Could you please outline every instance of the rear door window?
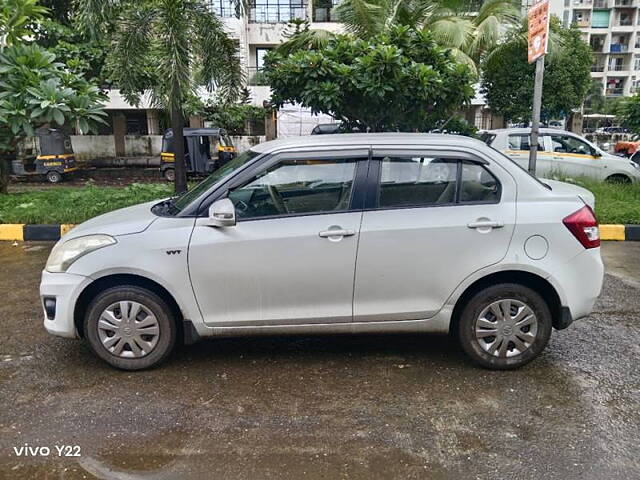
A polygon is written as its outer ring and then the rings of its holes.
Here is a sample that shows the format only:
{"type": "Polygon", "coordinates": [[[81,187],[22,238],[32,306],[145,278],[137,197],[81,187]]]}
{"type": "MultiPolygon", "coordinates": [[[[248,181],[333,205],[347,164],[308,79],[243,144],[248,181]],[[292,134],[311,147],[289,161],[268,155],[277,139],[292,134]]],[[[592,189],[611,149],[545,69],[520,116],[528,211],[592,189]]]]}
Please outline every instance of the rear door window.
{"type": "Polygon", "coordinates": [[[461,167],[461,184],[459,197],[460,203],[498,203],[500,196],[500,185],[497,179],[486,168],[481,165],[469,162],[462,162],[461,167]]]}
{"type": "Polygon", "coordinates": [[[515,135],[509,135],[508,140],[508,149],[513,150],[530,151],[530,140],[528,134],[519,134],[515,135]]]}
{"type": "Polygon", "coordinates": [[[394,155],[380,158],[380,179],[377,197],[377,208],[387,209],[409,207],[423,207],[470,203],[498,203],[501,193],[499,181],[482,165],[470,161],[451,158],[394,155]]]}
{"type": "Polygon", "coordinates": [[[453,203],[455,199],[455,194],[457,170],[457,160],[422,157],[409,157],[395,156],[383,158],[381,164],[379,199],[378,204],[380,208],[387,208],[409,206],[424,206],[453,203]]]}

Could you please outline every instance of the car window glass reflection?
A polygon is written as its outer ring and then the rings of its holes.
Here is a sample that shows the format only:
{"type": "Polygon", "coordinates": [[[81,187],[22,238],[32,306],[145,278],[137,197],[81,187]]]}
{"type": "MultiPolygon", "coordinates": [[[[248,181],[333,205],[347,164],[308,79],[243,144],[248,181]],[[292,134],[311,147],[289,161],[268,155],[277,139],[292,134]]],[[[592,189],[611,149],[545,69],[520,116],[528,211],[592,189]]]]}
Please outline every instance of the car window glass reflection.
{"type": "Polygon", "coordinates": [[[269,216],[346,211],[349,207],[357,159],[306,159],[304,160],[285,160],[260,173],[245,185],[230,192],[229,197],[235,205],[237,218],[253,218],[269,216]]]}

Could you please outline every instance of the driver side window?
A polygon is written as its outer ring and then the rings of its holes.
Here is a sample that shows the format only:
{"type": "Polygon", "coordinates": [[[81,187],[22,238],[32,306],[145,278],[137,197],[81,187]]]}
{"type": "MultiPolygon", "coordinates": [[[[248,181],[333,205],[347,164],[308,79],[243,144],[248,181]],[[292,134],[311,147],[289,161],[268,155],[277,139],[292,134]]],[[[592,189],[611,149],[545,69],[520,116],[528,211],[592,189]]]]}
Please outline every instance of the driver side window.
{"type": "Polygon", "coordinates": [[[285,215],[296,215],[326,212],[341,212],[349,209],[357,159],[353,158],[327,159],[299,159],[283,160],[258,174],[244,185],[229,192],[228,198],[234,203],[237,218],[245,219],[285,215]]]}
{"type": "Polygon", "coordinates": [[[556,153],[568,153],[588,155],[592,155],[592,148],[585,142],[572,136],[564,135],[551,135],[552,151],[556,153]]]}

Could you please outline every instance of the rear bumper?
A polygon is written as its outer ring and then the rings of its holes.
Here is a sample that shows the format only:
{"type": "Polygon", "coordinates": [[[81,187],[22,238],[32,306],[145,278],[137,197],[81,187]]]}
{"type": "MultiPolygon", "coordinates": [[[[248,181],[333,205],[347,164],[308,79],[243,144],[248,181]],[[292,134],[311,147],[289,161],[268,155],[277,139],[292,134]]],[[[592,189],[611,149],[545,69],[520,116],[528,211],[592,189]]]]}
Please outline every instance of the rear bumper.
{"type": "Polygon", "coordinates": [[[51,334],[68,338],[74,338],[78,336],[76,330],[74,320],[74,313],[76,302],[80,294],[91,281],[90,277],[67,273],[50,273],[43,270],[40,288],[41,305],[44,313],[44,327],[51,334]],[[45,309],[45,301],[47,301],[47,306],[45,309]]]}
{"type": "Polygon", "coordinates": [[[558,317],[553,319],[553,327],[557,330],[561,330],[566,328],[573,323],[573,318],[570,309],[564,306],[560,308],[560,313],[558,317]]]}
{"type": "Polygon", "coordinates": [[[566,328],[569,324],[590,314],[601,291],[604,277],[604,268],[600,253],[600,248],[586,249],[561,266],[551,279],[560,295],[562,307],[561,318],[557,319],[558,326],[554,325],[557,329],[566,328]]]}

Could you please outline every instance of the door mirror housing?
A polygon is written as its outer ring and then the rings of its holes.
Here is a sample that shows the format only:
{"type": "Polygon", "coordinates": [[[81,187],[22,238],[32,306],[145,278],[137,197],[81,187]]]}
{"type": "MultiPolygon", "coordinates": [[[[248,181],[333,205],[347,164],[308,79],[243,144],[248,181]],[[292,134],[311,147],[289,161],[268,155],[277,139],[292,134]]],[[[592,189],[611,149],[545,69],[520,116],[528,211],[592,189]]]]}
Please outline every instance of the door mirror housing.
{"type": "Polygon", "coordinates": [[[232,201],[227,198],[223,198],[214,202],[209,208],[208,225],[215,227],[227,227],[236,225],[236,221],[235,208],[232,201]]]}

